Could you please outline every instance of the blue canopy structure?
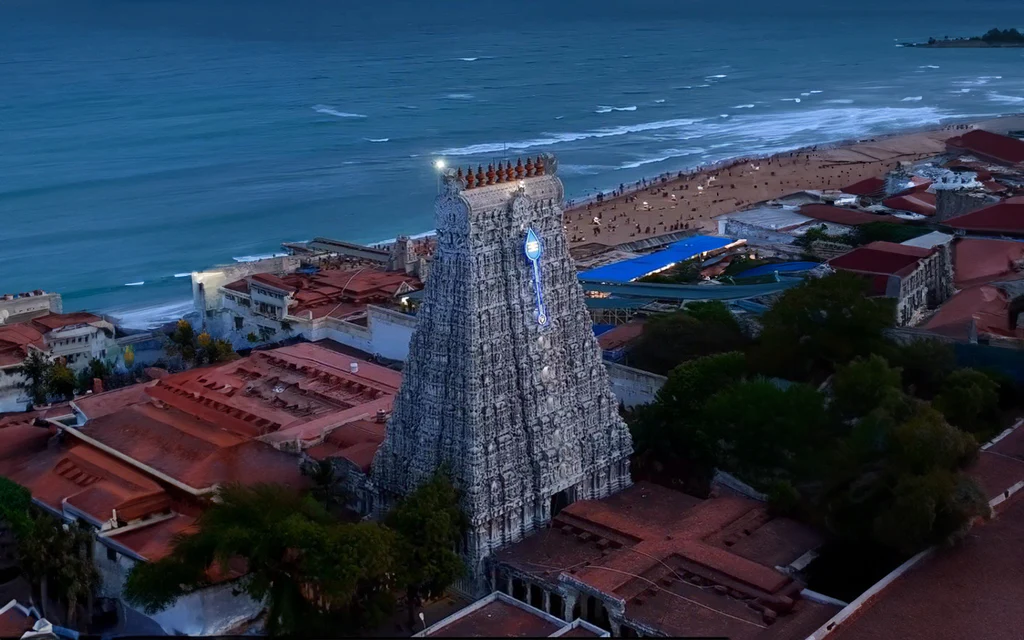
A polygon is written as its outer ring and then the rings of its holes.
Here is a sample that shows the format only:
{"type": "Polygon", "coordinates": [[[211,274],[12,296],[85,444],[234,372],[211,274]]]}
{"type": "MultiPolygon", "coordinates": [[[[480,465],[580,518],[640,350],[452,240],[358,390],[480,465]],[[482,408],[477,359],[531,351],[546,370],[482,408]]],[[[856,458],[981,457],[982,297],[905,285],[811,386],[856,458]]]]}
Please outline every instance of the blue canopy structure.
{"type": "Polygon", "coordinates": [[[630,282],[675,264],[730,245],[736,241],[730,238],[696,235],[674,242],[664,249],[645,255],[596,268],[579,274],[580,279],[607,282],[630,282]]]}

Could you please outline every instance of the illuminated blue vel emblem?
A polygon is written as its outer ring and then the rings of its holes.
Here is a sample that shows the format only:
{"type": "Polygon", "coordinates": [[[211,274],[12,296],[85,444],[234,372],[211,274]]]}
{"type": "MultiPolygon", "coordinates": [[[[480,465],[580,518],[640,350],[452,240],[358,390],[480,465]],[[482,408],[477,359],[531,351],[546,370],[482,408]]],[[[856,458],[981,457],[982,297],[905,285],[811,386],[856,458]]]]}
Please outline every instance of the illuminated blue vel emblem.
{"type": "Polygon", "coordinates": [[[548,322],[548,318],[544,307],[541,282],[539,260],[543,252],[543,246],[539,238],[531,227],[528,229],[524,246],[524,253],[531,263],[536,299],[536,316],[538,324],[545,326],[548,322]]]}

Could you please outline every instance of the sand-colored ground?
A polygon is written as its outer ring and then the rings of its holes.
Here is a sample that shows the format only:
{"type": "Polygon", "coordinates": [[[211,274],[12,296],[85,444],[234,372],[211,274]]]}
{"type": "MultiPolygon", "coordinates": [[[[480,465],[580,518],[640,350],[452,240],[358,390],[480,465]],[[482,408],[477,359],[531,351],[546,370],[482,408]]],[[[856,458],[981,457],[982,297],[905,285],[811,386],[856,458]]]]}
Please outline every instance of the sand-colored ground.
{"type": "Polygon", "coordinates": [[[868,140],[841,147],[819,150],[811,149],[776,155],[751,161],[739,161],[728,166],[684,174],[681,178],[675,173],[647,179],[646,186],[626,185],[623,195],[569,208],[564,212],[568,238],[573,246],[592,242],[613,245],[687,229],[715,233],[717,225],[712,218],[767,200],[807,189],[834,189],[844,187],[870,177],[880,177],[904,160],[917,160],[943,153],[945,139],[964,133],[965,124],[937,130],[868,140]]]}

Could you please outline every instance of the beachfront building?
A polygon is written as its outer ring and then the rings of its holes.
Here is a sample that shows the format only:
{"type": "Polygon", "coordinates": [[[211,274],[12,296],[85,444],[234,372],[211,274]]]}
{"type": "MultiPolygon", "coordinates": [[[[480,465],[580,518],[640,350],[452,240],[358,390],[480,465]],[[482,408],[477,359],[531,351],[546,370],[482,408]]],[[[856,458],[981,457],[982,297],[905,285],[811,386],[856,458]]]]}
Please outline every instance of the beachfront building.
{"type": "Polygon", "coordinates": [[[0,325],[21,322],[46,313],[63,313],[62,300],[60,294],[39,290],[28,292],[0,295],[0,325]]]}
{"type": "MultiPolygon", "coordinates": [[[[401,374],[316,345],[304,343],[258,353],[226,364],[162,376],[155,381],[75,399],[59,423],[48,414],[34,414],[0,426],[0,473],[30,489],[34,502],[57,517],[90,525],[95,530],[94,560],[101,575],[100,597],[119,600],[128,571],[139,562],[155,561],[169,554],[172,536],[189,530],[218,487],[228,483],[276,482],[299,489],[308,484],[300,468],[308,460],[332,460],[337,468],[354,471],[344,477],[355,509],[370,511],[374,494],[368,487],[369,465],[383,434],[401,374]]],[[[262,612],[263,604],[232,593],[233,582],[243,575],[244,567],[234,567],[226,573],[211,572],[211,586],[185,597],[152,618],[167,634],[216,635],[243,630],[262,612]]]]}
{"type": "Polygon", "coordinates": [[[952,261],[947,247],[943,245],[928,248],[878,241],[853,250],[828,262],[832,268],[861,275],[869,281],[871,295],[888,297],[896,300],[896,322],[898,326],[906,326],[915,322],[925,310],[939,306],[953,294],[952,261]]]}
{"type": "Polygon", "coordinates": [[[437,246],[394,411],[372,469],[380,514],[446,464],[458,489],[469,524],[461,549],[470,571],[456,588],[478,597],[489,593],[487,560],[496,551],[547,525],[559,511],[577,500],[604,498],[630,485],[631,435],[618,412],[568,247],[562,221],[563,185],[556,175],[553,155],[465,174],[447,170],[436,203],[437,246]]]}
{"type": "Polygon", "coordinates": [[[310,341],[330,339],[366,353],[392,360],[404,360],[415,319],[403,301],[406,295],[420,289],[422,285],[418,278],[402,269],[389,270],[377,261],[368,262],[360,258],[351,258],[341,263],[322,260],[318,264],[302,263],[297,258],[285,257],[257,263],[226,267],[193,274],[194,303],[203,316],[203,327],[214,336],[229,339],[237,349],[302,337],[310,341]]]}
{"type": "Polygon", "coordinates": [[[65,314],[46,311],[52,303],[52,297],[44,308],[8,317],[7,322],[0,323],[0,412],[25,410],[31,399],[27,393],[25,376],[22,369],[24,362],[33,351],[40,352],[49,359],[60,358],[76,372],[84,369],[93,358],[105,361],[116,353],[118,348],[114,326],[109,322],[90,313],[80,312],[65,314]]]}

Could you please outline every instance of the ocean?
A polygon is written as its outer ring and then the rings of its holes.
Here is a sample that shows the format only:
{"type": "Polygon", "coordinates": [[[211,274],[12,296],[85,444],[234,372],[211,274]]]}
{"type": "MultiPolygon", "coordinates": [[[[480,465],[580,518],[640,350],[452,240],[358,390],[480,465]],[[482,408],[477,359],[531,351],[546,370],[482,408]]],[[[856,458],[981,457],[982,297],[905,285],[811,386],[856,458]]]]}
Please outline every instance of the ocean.
{"type": "Polygon", "coordinates": [[[3,0],[0,4],[0,293],[40,288],[63,293],[66,310],[86,308],[118,316],[127,326],[150,327],[190,311],[189,271],[280,252],[280,243],[323,236],[368,243],[431,230],[437,159],[464,165],[543,151],[556,152],[569,197],[578,198],[646,177],[727,158],[1024,110],[1024,49],[909,49],[897,43],[1024,25],[1024,5],[1018,0],[881,1],[737,0],[722,5],[694,0],[539,0],[446,2],[315,0],[3,0]]]}

